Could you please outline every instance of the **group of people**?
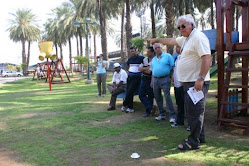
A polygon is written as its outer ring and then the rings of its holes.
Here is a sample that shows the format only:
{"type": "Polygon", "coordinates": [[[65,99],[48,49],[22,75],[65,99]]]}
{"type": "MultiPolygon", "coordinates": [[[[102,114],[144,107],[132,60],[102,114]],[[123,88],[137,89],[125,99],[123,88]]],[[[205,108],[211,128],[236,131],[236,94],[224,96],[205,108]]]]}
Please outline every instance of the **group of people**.
{"type": "Polygon", "coordinates": [[[159,115],[154,119],[161,120],[165,119],[166,110],[163,107],[163,103],[162,90],[164,94],[166,102],[166,108],[169,113],[169,121],[173,126],[184,125],[184,112],[187,112],[187,119],[190,130],[190,135],[177,147],[181,150],[190,150],[199,149],[200,143],[205,143],[204,123],[205,102],[207,93],[209,86],[210,77],[209,70],[211,62],[211,55],[209,41],[205,34],[196,29],[196,26],[193,17],[190,15],[183,15],[178,18],[177,22],[178,28],[182,36],[175,38],[155,38],[150,40],[150,43],[154,46],[148,48],[147,53],[148,57],[139,56],[136,52],[136,48],[130,48],[131,57],[127,60],[128,69],[128,75],[125,70],[121,68],[120,63],[115,63],[114,66],[115,71],[112,80],[113,84],[107,86],[111,93],[110,107],[107,111],[115,110],[116,108],[115,104],[117,95],[126,91],[126,95],[120,110],[129,113],[134,112],[133,103],[133,95],[139,86],[139,97],[145,108],[144,118],[151,115],[153,111],[153,98],[155,98],[159,111],[159,115]],[[195,103],[193,102],[187,92],[192,86],[195,91],[202,91],[204,96],[199,102],[195,103]],[[172,56],[168,53],[163,52],[161,44],[168,45],[176,45],[176,53],[172,56]],[[171,83],[174,85],[174,89],[177,107],[177,115],[175,121],[175,112],[170,94],[171,83]]]}

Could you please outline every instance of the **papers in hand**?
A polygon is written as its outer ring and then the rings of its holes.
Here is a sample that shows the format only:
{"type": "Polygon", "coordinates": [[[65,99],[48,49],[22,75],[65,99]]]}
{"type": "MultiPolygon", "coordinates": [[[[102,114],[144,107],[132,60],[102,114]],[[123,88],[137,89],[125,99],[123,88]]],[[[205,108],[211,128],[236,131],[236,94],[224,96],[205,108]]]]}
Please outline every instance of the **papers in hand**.
{"type": "Polygon", "coordinates": [[[197,91],[193,88],[195,87],[190,87],[188,91],[187,92],[194,104],[198,103],[200,100],[204,98],[204,96],[203,91],[197,91]]]}

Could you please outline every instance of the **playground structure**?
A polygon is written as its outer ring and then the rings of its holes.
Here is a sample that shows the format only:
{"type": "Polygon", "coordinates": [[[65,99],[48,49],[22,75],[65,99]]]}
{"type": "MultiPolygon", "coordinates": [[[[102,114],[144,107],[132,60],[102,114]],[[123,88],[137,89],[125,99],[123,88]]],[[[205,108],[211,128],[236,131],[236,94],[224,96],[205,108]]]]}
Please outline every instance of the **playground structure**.
{"type": "MultiPolygon", "coordinates": [[[[47,60],[45,65],[44,63],[43,69],[38,71],[42,71],[42,72],[46,71],[46,83],[48,80],[50,90],[51,92],[51,84],[54,83],[70,83],[70,80],[64,67],[63,63],[61,59],[56,59],[58,60],[54,61],[55,60],[57,56],[54,54],[52,56],[53,46],[53,42],[51,41],[43,41],[38,43],[40,49],[40,53],[39,58],[42,62],[44,60],[44,56],[47,60]],[[63,74],[64,72],[67,78],[67,81],[64,81],[63,78],[63,74]],[[54,78],[58,77],[58,75],[60,79],[59,81],[54,78]],[[52,61],[50,62],[49,63],[49,58],[52,61]]],[[[38,74],[37,72],[34,73],[33,80],[35,76],[35,73],[38,74]]],[[[39,76],[38,77],[39,79],[39,76]]]]}
{"type": "Polygon", "coordinates": [[[218,115],[217,119],[218,123],[218,130],[223,126],[230,126],[245,129],[244,132],[245,135],[249,135],[249,123],[248,110],[249,106],[248,101],[248,75],[249,41],[249,0],[226,0],[226,8],[225,6],[226,18],[225,22],[226,24],[226,42],[224,42],[224,27],[223,4],[223,0],[216,0],[217,10],[217,39],[216,48],[217,52],[218,72],[218,115]],[[232,42],[232,29],[231,25],[232,16],[235,14],[231,12],[231,7],[238,6],[242,8],[242,42],[232,42]],[[224,51],[229,51],[228,56],[227,66],[225,69],[224,51]],[[241,66],[238,66],[233,63],[241,60],[241,66]],[[234,73],[236,78],[236,83],[233,79],[234,73]]]}

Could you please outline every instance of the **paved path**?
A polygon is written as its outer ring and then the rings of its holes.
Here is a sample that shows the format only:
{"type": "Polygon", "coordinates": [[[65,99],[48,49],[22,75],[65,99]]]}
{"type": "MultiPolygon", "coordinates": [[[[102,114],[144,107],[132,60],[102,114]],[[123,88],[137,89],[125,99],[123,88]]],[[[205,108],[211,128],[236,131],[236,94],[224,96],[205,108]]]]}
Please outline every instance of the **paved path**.
{"type": "Polygon", "coordinates": [[[11,82],[15,81],[26,78],[28,77],[0,77],[0,84],[3,84],[7,82],[11,82]]]}

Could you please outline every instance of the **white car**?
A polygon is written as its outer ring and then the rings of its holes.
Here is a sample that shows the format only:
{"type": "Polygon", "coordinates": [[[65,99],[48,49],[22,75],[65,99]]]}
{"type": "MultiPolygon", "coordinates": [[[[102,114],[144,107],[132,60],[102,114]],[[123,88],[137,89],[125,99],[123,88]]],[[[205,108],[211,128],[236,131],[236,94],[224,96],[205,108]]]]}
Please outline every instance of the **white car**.
{"type": "Polygon", "coordinates": [[[5,72],[4,72],[2,76],[5,77],[12,77],[10,76],[15,77],[20,77],[24,75],[20,72],[12,71],[7,71],[5,72]]]}

